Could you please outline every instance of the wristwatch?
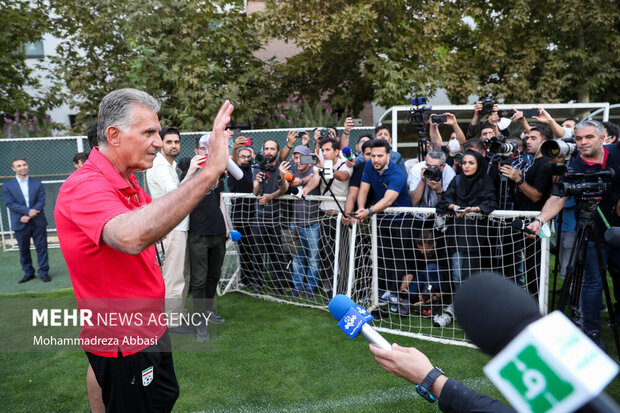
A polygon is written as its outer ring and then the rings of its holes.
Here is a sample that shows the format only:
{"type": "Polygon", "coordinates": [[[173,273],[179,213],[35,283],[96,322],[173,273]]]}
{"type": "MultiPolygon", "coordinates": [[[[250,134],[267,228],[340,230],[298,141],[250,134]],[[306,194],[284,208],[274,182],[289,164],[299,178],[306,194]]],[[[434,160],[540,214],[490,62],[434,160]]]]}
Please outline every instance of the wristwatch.
{"type": "Polygon", "coordinates": [[[436,398],[429,392],[432,386],[438,377],[445,374],[442,370],[435,366],[427,375],[424,379],[420,384],[415,386],[418,394],[428,401],[432,403],[436,401],[436,398]]]}
{"type": "Polygon", "coordinates": [[[523,184],[525,180],[524,176],[522,173],[521,177],[516,183],[517,186],[523,184]]]}
{"type": "Polygon", "coordinates": [[[370,216],[374,215],[374,210],[373,212],[372,208],[367,208],[367,210],[369,213],[368,217],[372,217],[370,216]]]}

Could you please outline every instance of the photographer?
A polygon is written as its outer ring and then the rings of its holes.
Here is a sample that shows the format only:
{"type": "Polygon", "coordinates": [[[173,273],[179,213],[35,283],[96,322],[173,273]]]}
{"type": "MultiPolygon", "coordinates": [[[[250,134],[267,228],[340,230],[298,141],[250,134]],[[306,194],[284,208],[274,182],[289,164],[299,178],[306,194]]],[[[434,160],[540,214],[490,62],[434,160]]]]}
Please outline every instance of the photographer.
{"type": "MultiPolygon", "coordinates": [[[[274,281],[275,295],[282,294],[281,281],[288,279],[285,275],[285,268],[286,264],[280,243],[282,237],[280,216],[282,212],[280,202],[274,199],[286,192],[285,185],[280,178],[278,157],[279,147],[275,140],[266,140],[263,146],[263,152],[264,160],[257,165],[254,171],[253,193],[257,198],[257,202],[254,222],[252,226],[252,234],[254,242],[254,256],[262,256],[266,252],[269,258],[271,274],[275,277],[274,281]]],[[[262,279],[259,278],[253,292],[258,293],[262,285],[262,279]]]]}
{"type": "MultiPolygon", "coordinates": [[[[620,175],[617,171],[620,166],[620,152],[615,145],[604,146],[604,128],[601,123],[593,120],[584,120],[575,126],[574,133],[579,154],[570,164],[573,173],[593,173],[612,168],[616,172],[613,178],[606,178],[608,184],[599,205],[600,211],[612,226],[618,226],[620,211],[619,196],[620,182],[620,175]]],[[[592,239],[586,247],[586,255],[580,304],[584,319],[583,327],[586,334],[596,343],[602,346],[600,316],[600,312],[602,308],[602,296],[603,284],[598,262],[597,249],[592,239]]],[[[552,195],[545,204],[539,216],[527,227],[538,234],[543,224],[557,215],[566,203],[568,196],[552,195]]],[[[599,215],[595,214],[594,218],[598,235],[603,265],[607,262],[609,254],[618,254],[618,249],[604,239],[605,225],[599,215]]],[[[578,206],[578,214],[582,214],[579,208],[579,195],[575,195],[578,206]]],[[[532,238],[536,235],[527,235],[532,238]]]]}
{"type": "Polygon", "coordinates": [[[554,137],[558,139],[570,138],[573,134],[573,130],[576,123],[575,119],[566,119],[561,125],[557,123],[545,109],[541,108],[539,110],[539,115],[532,117],[537,121],[547,125],[550,129],[554,137]]]}
{"type": "MultiPolygon", "coordinates": [[[[552,184],[552,166],[548,159],[542,156],[540,148],[543,143],[552,138],[550,130],[540,125],[533,125],[524,140],[527,153],[533,155],[534,161],[524,172],[510,165],[501,165],[500,173],[514,183],[514,209],[521,211],[540,211],[550,195],[552,184]]],[[[525,239],[524,257],[516,257],[521,252],[509,251],[506,255],[509,261],[506,277],[516,277],[518,272],[516,267],[518,263],[524,262],[526,279],[529,292],[536,297],[539,289],[539,272],[538,257],[541,246],[541,239],[525,239]]],[[[509,249],[514,249],[514,242],[506,243],[509,249]]]]}
{"type": "Polygon", "coordinates": [[[468,127],[467,134],[467,139],[470,139],[480,134],[480,138],[486,143],[493,136],[501,134],[507,136],[511,135],[509,129],[499,130],[498,123],[500,119],[497,113],[498,111],[498,105],[492,98],[487,98],[482,101],[475,102],[474,111],[474,115],[468,127]],[[481,124],[480,121],[481,116],[486,114],[489,115],[487,119],[487,123],[481,124]]]}
{"type": "Polygon", "coordinates": [[[299,132],[295,130],[289,130],[287,138],[287,144],[282,150],[279,158],[280,162],[286,161],[288,157],[290,152],[293,148],[298,140],[301,138],[301,145],[308,147],[310,140],[310,133],[307,131],[303,132],[299,132]]]}
{"type": "Polygon", "coordinates": [[[455,116],[450,113],[444,113],[440,115],[433,114],[429,118],[430,125],[429,130],[429,136],[433,149],[442,150],[448,157],[446,163],[451,167],[454,165],[455,155],[461,151],[461,147],[465,144],[466,138],[457,121],[455,116]],[[439,131],[439,124],[444,124],[452,127],[452,132],[448,141],[448,145],[444,146],[441,135],[439,131]]]}
{"type": "MultiPolygon", "coordinates": [[[[309,299],[314,299],[319,278],[320,256],[319,207],[319,202],[302,199],[293,202],[294,218],[290,228],[297,232],[301,246],[293,258],[293,280],[294,288],[291,294],[291,298],[299,298],[304,291],[309,299]]],[[[311,155],[307,146],[299,145],[294,148],[292,162],[284,162],[279,166],[281,177],[288,173],[292,174],[293,179],[289,182],[284,179],[284,183],[287,188],[287,193],[296,194],[303,189],[303,186],[308,184],[313,176],[313,165],[301,162],[303,156],[311,155]]],[[[310,195],[320,195],[318,187],[308,193],[310,195]]]]}
{"type": "Polygon", "coordinates": [[[416,164],[411,168],[409,176],[409,194],[414,207],[435,207],[441,198],[443,193],[448,187],[450,183],[456,174],[452,168],[446,166],[446,156],[444,152],[435,149],[427,153],[426,160],[416,164]]]}
{"type": "Polygon", "coordinates": [[[542,126],[534,125],[528,134],[524,138],[527,153],[533,155],[534,159],[533,163],[524,172],[510,165],[501,165],[500,170],[501,174],[515,183],[515,192],[514,201],[516,210],[536,211],[541,209],[548,198],[550,194],[552,184],[551,165],[547,158],[543,158],[540,148],[543,142],[552,138],[550,131],[542,126]]]}
{"type": "MultiPolygon", "coordinates": [[[[313,189],[320,185],[321,196],[346,197],[353,168],[347,166],[345,157],[340,156],[337,140],[331,137],[325,137],[318,143],[323,157],[318,157],[313,177],[304,189],[304,195],[308,195],[313,189]],[[324,178],[325,172],[329,172],[330,168],[333,173],[333,178],[324,178]]],[[[331,289],[331,284],[333,276],[333,268],[334,248],[333,243],[335,239],[338,222],[337,217],[342,208],[339,202],[335,200],[321,202],[320,208],[326,216],[321,221],[321,236],[324,252],[321,256],[324,278],[327,284],[327,290],[331,289]],[[330,250],[325,250],[329,246],[330,250]]],[[[341,274],[345,274],[346,265],[340,265],[341,274]]],[[[346,282],[343,276],[340,280],[346,282]]]]}

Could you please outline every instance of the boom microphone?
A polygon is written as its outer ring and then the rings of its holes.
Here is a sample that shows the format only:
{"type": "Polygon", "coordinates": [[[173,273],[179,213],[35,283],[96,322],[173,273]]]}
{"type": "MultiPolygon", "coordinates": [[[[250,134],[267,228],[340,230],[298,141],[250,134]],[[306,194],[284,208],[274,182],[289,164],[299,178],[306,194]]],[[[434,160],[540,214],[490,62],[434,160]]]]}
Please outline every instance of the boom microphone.
{"type": "Polygon", "coordinates": [[[357,305],[348,297],[339,293],[329,303],[329,310],[333,317],[339,322],[338,325],[350,338],[354,338],[361,330],[362,335],[371,343],[376,345],[381,348],[387,350],[392,350],[391,344],[366,322],[372,321],[373,317],[362,307],[357,305]]]}
{"type": "MultiPolygon", "coordinates": [[[[243,178],[243,172],[229,156],[227,167],[228,172],[232,175],[234,179],[239,180],[243,178]]],[[[210,133],[207,133],[202,136],[199,141],[199,144],[208,148],[209,143],[210,133]]]]}
{"type": "Polygon", "coordinates": [[[345,158],[349,161],[353,161],[354,159],[351,148],[347,146],[346,145],[343,149],[342,147],[342,153],[345,158]]]}
{"type": "Polygon", "coordinates": [[[464,282],[455,295],[454,304],[456,318],[468,337],[483,351],[495,357],[484,368],[485,373],[518,411],[574,411],[582,407],[579,411],[610,412],[620,412],[620,408],[608,396],[601,392],[618,372],[618,365],[579,330],[559,310],[541,319],[536,301],[514,283],[495,273],[481,273],[464,282]]]}

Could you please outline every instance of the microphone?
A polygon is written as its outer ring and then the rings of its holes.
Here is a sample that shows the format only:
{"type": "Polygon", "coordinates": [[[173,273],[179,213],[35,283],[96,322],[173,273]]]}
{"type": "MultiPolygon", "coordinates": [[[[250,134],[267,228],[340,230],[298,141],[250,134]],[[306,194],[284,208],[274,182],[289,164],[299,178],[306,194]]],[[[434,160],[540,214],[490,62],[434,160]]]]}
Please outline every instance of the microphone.
{"type": "MultiPolygon", "coordinates": [[[[243,172],[229,156],[227,167],[228,172],[232,175],[234,179],[239,180],[243,178],[243,172]]],[[[202,135],[199,141],[199,144],[208,148],[210,133],[202,135]]]]}
{"type": "MultiPolygon", "coordinates": [[[[305,200],[305,196],[303,195],[303,191],[300,187],[296,186],[298,187],[289,186],[289,191],[292,195],[297,197],[298,198],[305,200]]],[[[284,174],[284,178],[287,182],[292,183],[296,177],[295,175],[289,172],[288,172],[284,174]]]]}
{"type": "Polygon", "coordinates": [[[544,317],[539,314],[536,301],[517,285],[498,274],[486,272],[476,275],[461,285],[454,298],[454,308],[457,321],[471,340],[483,351],[495,357],[484,368],[485,373],[518,411],[574,411],[583,406],[582,411],[620,412],[620,408],[605,394],[599,395],[618,372],[618,365],[587,337],[563,314],[558,311],[544,317]]]}
{"type": "Polygon", "coordinates": [[[510,225],[514,230],[523,232],[527,234],[535,235],[535,232],[531,230],[526,226],[524,221],[520,219],[517,218],[512,221],[510,225]]]}
{"type": "Polygon", "coordinates": [[[392,350],[391,344],[384,338],[372,327],[367,323],[373,320],[373,316],[361,306],[357,305],[348,297],[338,293],[330,302],[328,306],[330,312],[335,319],[338,320],[338,326],[352,339],[360,333],[371,343],[376,345],[381,348],[387,350],[392,350]]]}
{"type": "Polygon", "coordinates": [[[233,242],[237,242],[238,241],[242,238],[242,234],[238,231],[234,230],[230,230],[232,231],[229,231],[229,237],[233,242]]]}
{"type": "Polygon", "coordinates": [[[343,149],[342,147],[342,153],[345,158],[350,161],[353,161],[354,159],[351,148],[347,146],[346,145],[343,149]]]}
{"type": "Polygon", "coordinates": [[[604,235],[607,242],[615,246],[620,246],[620,227],[611,227],[606,230],[606,231],[604,235]]]}
{"type": "MultiPolygon", "coordinates": [[[[523,220],[519,219],[514,219],[510,224],[513,229],[517,231],[523,232],[527,234],[536,235],[536,233],[528,228],[525,224],[523,220]]],[[[546,222],[541,228],[538,234],[539,238],[549,238],[551,234],[550,230],[546,222]]]]}

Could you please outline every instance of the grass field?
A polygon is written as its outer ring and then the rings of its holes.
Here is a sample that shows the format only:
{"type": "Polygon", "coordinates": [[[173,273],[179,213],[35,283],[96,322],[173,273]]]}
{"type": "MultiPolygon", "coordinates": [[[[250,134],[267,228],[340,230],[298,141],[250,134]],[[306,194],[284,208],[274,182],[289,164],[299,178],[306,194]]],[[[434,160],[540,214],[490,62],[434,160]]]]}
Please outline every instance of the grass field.
{"type": "MultiPolygon", "coordinates": [[[[217,328],[214,349],[206,352],[175,352],[174,361],[181,392],[174,411],[183,412],[428,412],[438,411],[437,407],[417,396],[412,385],[386,372],[375,362],[367,348],[367,342],[360,337],[350,341],[337,327],[329,312],[264,301],[234,292],[218,298],[218,312],[228,320],[217,328]]],[[[85,384],[86,357],[80,352],[36,353],[0,352],[0,389],[0,412],[88,412],[85,384]]],[[[502,398],[481,371],[489,358],[473,349],[434,343],[396,336],[386,335],[387,340],[406,346],[415,346],[424,352],[451,377],[457,378],[480,392],[502,398]]],[[[66,267],[61,267],[60,250],[51,250],[53,283],[44,283],[37,279],[18,286],[19,274],[12,274],[17,253],[0,253],[0,285],[4,292],[0,300],[9,300],[14,296],[72,297],[66,267]],[[46,291],[50,286],[61,291],[46,291]]],[[[620,399],[620,380],[616,379],[606,390],[616,399],[620,399]]],[[[610,336],[606,335],[608,346],[613,345],[610,336]]]]}

